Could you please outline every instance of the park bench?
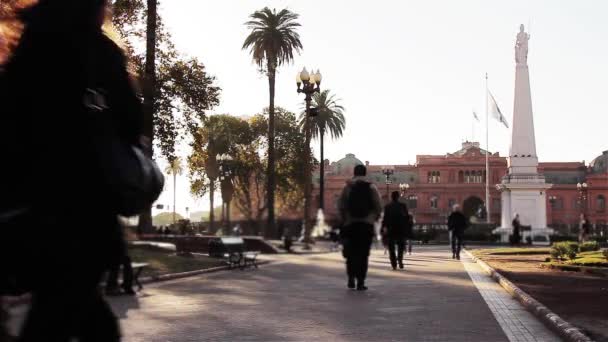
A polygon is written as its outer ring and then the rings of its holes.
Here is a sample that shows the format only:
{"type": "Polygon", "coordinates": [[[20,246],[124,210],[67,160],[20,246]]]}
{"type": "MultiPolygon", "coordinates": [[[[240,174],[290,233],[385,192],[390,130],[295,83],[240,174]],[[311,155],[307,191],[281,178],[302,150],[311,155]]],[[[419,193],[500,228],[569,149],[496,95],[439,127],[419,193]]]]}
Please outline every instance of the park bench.
{"type": "Polygon", "coordinates": [[[253,267],[258,268],[257,259],[258,251],[245,251],[245,241],[240,237],[221,237],[218,242],[217,239],[214,244],[216,249],[213,254],[217,256],[223,257],[226,261],[230,268],[237,268],[244,269],[248,267],[253,267]],[[218,253],[218,248],[223,252],[218,253]]]}

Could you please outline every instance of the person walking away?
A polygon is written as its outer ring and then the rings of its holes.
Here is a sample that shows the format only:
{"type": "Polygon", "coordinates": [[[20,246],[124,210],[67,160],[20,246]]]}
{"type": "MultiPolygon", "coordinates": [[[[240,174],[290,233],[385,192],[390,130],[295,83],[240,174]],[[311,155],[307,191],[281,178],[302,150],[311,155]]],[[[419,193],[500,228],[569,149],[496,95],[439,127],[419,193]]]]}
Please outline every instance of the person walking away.
{"type": "MultiPolygon", "coordinates": [[[[120,261],[110,266],[106,282],[105,293],[108,295],[118,295],[123,294],[130,295],[135,295],[135,291],[133,289],[133,271],[130,257],[128,251],[126,240],[122,243],[121,256],[120,261]],[[118,276],[120,268],[122,268],[122,283],[119,288],[118,280],[118,276]]],[[[125,227],[121,227],[125,230],[125,227]]]]}
{"type": "Polygon", "coordinates": [[[453,207],[453,211],[448,218],[448,228],[452,235],[452,258],[460,260],[460,254],[462,247],[462,242],[465,229],[468,227],[468,221],[464,214],[460,211],[460,207],[457,203],[453,207]]]}
{"type": "Polygon", "coordinates": [[[400,269],[404,269],[403,260],[403,256],[405,245],[405,240],[407,236],[407,232],[410,221],[410,219],[407,207],[404,203],[399,202],[400,195],[398,191],[391,192],[391,203],[385,205],[382,226],[387,238],[387,242],[389,253],[389,257],[392,268],[396,270],[398,264],[400,269]],[[397,249],[397,255],[395,252],[395,246],[397,249]]]}
{"type": "MultiPolygon", "coordinates": [[[[18,225],[28,233],[24,243],[4,247],[0,254],[11,253],[11,261],[20,265],[17,270],[33,297],[18,342],[52,341],[115,342],[120,340],[119,324],[98,287],[103,275],[110,267],[122,260],[123,235],[117,217],[119,204],[115,200],[118,189],[106,186],[106,170],[100,162],[100,131],[107,127],[98,125],[98,119],[110,125],[117,142],[134,146],[142,144],[143,112],[127,70],[127,60],[121,49],[102,32],[109,0],[41,0],[19,12],[18,19],[23,25],[20,38],[8,59],[0,68],[0,102],[3,106],[0,127],[0,153],[16,167],[0,170],[0,209],[20,208],[27,223],[18,225]]],[[[18,229],[0,221],[2,229],[18,229]]],[[[0,259],[0,268],[5,269],[4,261],[0,259]]]]}
{"type": "Polygon", "coordinates": [[[360,291],[367,290],[365,283],[367,273],[369,256],[374,234],[374,223],[378,221],[382,211],[381,200],[377,188],[366,177],[366,168],[362,165],[357,165],[354,169],[354,176],[352,180],[348,181],[342,192],[337,204],[339,213],[344,223],[341,233],[344,248],[343,253],[346,259],[346,266],[348,278],[348,288],[355,288],[360,291]]]}
{"type": "Polygon", "coordinates": [[[514,218],[512,222],[513,232],[511,243],[513,245],[519,245],[521,241],[521,225],[519,217],[519,214],[516,213],[514,218]]]}

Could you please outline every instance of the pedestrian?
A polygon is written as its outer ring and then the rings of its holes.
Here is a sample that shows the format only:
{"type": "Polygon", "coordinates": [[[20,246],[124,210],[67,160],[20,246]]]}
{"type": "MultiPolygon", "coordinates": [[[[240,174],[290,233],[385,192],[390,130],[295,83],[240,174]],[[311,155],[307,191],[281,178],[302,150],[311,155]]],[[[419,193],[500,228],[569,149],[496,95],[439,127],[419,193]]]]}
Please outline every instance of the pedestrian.
{"type": "MultiPolygon", "coordinates": [[[[4,259],[4,252],[19,256],[19,275],[32,295],[31,304],[18,341],[94,341],[115,342],[120,340],[119,324],[98,288],[104,273],[122,258],[123,237],[117,217],[121,203],[114,201],[120,188],[107,187],[106,168],[100,162],[102,149],[109,150],[109,146],[98,144],[104,137],[96,133],[109,127],[99,125],[100,121],[110,126],[117,143],[135,147],[142,143],[143,119],[141,104],[133,88],[127,69],[127,62],[122,50],[102,32],[102,25],[106,19],[108,0],[41,0],[17,13],[23,27],[19,40],[5,63],[1,66],[0,102],[3,106],[0,127],[0,154],[16,166],[10,170],[0,170],[0,209],[19,207],[27,224],[21,225],[30,233],[25,242],[5,248],[0,259],[4,259]]],[[[3,229],[12,224],[1,223],[3,229]]]]}
{"type": "Polygon", "coordinates": [[[453,207],[453,211],[448,218],[448,228],[452,235],[451,243],[452,247],[452,258],[460,260],[460,254],[462,247],[462,242],[465,229],[468,227],[468,220],[465,216],[460,210],[460,206],[456,203],[453,207]]]}
{"type": "Polygon", "coordinates": [[[519,217],[519,214],[515,213],[515,216],[512,222],[513,232],[511,243],[513,245],[519,245],[521,241],[521,225],[519,217]]]}
{"type": "Polygon", "coordinates": [[[126,240],[122,245],[121,257],[117,262],[110,266],[106,282],[105,291],[106,295],[118,295],[122,294],[131,295],[135,295],[135,291],[133,289],[133,271],[130,257],[128,253],[126,240]],[[119,288],[118,279],[119,269],[122,269],[122,283],[119,288]]]}
{"type": "Polygon", "coordinates": [[[347,182],[338,201],[338,210],[343,221],[343,229],[341,229],[341,236],[343,243],[343,254],[346,259],[346,265],[348,280],[348,288],[362,291],[367,290],[365,283],[367,273],[369,256],[374,234],[374,223],[378,221],[382,211],[381,200],[377,188],[366,177],[366,167],[358,164],[354,169],[354,178],[347,182]]]}
{"type": "Polygon", "coordinates": [[[406,204],[399,202],[400,195],[398,191],[391,192],[391,203],[385,205],[382,226],[386,236],[389,253],[389,257],[392,268],[396,270],[398,264],[400,269],[404,269],[403,260],[403,256],[405,245],[405,241],[410,223],[410,219],[408,210],[406,204]],[[395,254],[395,246],[397,249],[397,254],[395,254]]]}
{"type": "Polygon", "coordinates": [[[580,213],[579,230],[579,243],[583,243],[586,242],[591,232],[591,225],[588,219],[584,213],[580,213]]]}

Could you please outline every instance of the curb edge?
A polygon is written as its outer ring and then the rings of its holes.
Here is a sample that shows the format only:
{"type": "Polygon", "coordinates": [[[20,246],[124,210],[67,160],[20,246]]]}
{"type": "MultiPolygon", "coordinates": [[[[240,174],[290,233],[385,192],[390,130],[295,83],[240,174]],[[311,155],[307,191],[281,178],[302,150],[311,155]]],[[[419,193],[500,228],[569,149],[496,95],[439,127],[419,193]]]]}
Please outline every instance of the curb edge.
{"type": "Polygon", "coordinates": [[[522,290],[482,260],[473,255],[471,252],[465,249],[465,251],[469,257],[481,266],[482,269],[487,273],[509,293],[513,297],[519,301],[524,307],[542,321],[543,323],[568,341],[573,342],[593,342],[593,340],[586,335],[579,329],[563,319],[522,290]]]}

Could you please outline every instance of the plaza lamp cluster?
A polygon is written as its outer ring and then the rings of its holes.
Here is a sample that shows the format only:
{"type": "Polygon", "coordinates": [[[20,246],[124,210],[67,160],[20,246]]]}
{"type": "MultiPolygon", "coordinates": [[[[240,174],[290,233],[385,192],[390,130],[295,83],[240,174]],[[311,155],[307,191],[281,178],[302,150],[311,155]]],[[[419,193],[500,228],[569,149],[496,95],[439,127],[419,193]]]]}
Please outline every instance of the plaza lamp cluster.
{"type": "Polygon", "coordinates": [[[586,215],[587,213],[587,208],[588,188],[589,188],[587,182],[582,182],[584,183],[577,183],[577,189],[579,193],[579,199],[581,206],[582,214],[586,215]]]}
{"type": "MultiPolygon", "coordinates": [[[[312,97],[314,93],[319,93],[322,76],[320,71],[309,73],[304,67],[303,70],[296,75],[297,92],[305,94],[305,117],[304,124],[305,140],[304,153],[306,157],[305,170],[306,179],[304,191],[304,225],[306,233],[304,242],[308,245],[310,237],[309,233],[312,227],[312,223],[309,216],[310,210],[310,201],[312,190],[312,168],[311,161],[309,157],[311,153],[310,144],[312,132],[311,127],[310,118],[318,115],[318,108],[311,108],[312,97]]],[[[321,203],[323,203],[324,181],[324,164],[322,160],[320,173],[321,177],[320,182],[320,196],[321,203]]]]}
{"type": "Polygon", "coordinates": [[[385,176],[386,192],[386,197],[388,202],[390,199],[389,187],[392,182],[391,178],[390,178],[394,173],[395,167],[393,166],[388,166],[388,165],[382,167],[382,172],[385,176]]]}

